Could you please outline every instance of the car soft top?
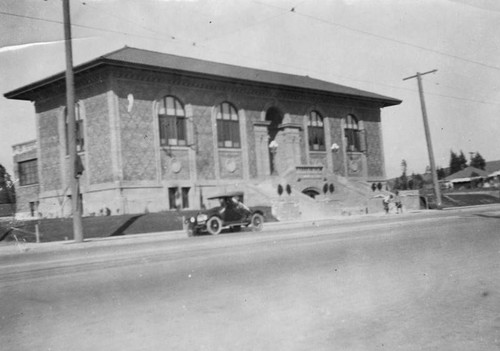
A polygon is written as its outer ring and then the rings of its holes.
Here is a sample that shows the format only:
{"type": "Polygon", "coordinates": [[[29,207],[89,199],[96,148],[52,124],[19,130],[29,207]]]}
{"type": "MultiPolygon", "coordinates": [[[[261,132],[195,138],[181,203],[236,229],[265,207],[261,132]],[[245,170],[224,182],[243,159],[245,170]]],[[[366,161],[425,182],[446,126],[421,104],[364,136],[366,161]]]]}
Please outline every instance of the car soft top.
{"type": "Polygon", "coordinates": [[[213,200],[211,199],[223,198],[242,197],[243,197],[244,193],[240,191],[237,191],[233,192],[229,192],[216,195],[209,197],[206,199],[213,200]]]}

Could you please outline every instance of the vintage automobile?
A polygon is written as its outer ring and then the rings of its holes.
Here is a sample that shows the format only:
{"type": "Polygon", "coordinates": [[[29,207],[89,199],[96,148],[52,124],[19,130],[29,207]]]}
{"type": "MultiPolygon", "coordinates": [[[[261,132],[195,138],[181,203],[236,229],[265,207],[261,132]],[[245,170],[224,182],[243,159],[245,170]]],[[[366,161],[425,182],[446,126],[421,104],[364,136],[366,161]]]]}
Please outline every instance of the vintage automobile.
{"type": "Polygon", "coordinates": [[[263,212],[259,210],[252,210],[243,203],[243,192],[232,192],[210,197],[207,200],[218,200],[221,205],[207,210],[201,211],[195,216],[186,219],[187,232],[188,236],[198,235],[198,233],[207,232],[212,235],[219,235],[223,229],[229,228],[233,231],[240,231],[242,226],[249,227],[253,230],[258,231],[262,230],[263,226],[264,218],[263,212]]]}

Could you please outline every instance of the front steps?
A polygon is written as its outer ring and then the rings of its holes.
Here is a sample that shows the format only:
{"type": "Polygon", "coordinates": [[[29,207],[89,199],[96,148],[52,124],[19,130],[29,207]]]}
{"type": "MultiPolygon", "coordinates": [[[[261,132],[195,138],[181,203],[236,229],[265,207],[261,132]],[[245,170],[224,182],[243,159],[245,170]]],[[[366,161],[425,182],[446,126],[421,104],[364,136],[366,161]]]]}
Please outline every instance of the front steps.
{"type": "Polygon", "coordinates": [[[342,216],[359,215],[383,211],[382,198],[387,192],[373,191],[367,182],[350,181],[345,178],[334,175],[328,175],[319,177],[298,179],[289,174],[287,177],[271,177],[252,182],[248,182],[226,187],[226,191],[240,190],[245,192],[245,203],[250,206],[271,205],[273,214],[279,221],[310,220],[316,220],[332,218],[342,216]],[[303,193],[304,190],[316,191],[318,195],[313,198],[303,193]],[[280,184],[282,191],[280,195],[278,191],[280,184]],[[289,189],[290,193],[287,192],[287,184],[289,189]]]}

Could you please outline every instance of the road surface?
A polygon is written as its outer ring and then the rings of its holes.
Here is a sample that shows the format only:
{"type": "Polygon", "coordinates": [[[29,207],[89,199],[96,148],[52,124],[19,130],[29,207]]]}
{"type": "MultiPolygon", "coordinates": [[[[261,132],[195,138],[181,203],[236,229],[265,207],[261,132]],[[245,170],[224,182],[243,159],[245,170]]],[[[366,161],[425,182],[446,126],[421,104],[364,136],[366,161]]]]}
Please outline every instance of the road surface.
{"type": "Polygon", "coordinates": [[[4,269],[0,271],[0,346],[2,350],[452,350],[500,350],[500,216],[469,212],[457,213],[436,217],[402,217],[397,221],[381,221],[336,227],[311,225],[304,228],[190,238],[132,246],[111,245],[99,250],[70,251],[42,256],[45,263],[36,262],[36,254],[32,259],[3,261],[4,269]]]}

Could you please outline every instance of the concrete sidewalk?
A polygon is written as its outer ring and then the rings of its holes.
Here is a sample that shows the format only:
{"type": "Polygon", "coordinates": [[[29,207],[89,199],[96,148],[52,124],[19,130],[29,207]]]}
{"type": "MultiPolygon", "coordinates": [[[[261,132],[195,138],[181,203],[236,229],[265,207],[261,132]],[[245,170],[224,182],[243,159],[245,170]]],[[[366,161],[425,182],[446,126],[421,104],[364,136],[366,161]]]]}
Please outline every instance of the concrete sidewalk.
{"type": "MultiPolygon", "coordinates": [[[[162,242],[176,240],[196,240],[197,237],[189,238],[184,230],[179,230],[175,231],[168,231],[98,238],[89,238],[78,244],[72,240],[40,243],[31,243],[11,241],[12,242],[0,242],[0,258],[15,255],[22,255],[55,251],[68,251],[75,250],[101,248],[113,246],[125,246],[155,242],[161,243],[162,242]]],[[[265,223],[263,232],[270,231],[280,231],[290,229],[295,229],[312,227],[341,226],[350,226],[363,223],[372,222],[389,222],[398,221],[404,218],[411,219],[411,218],[447,216],[454,213],[496,211],[500,214],[500,204],[490,205],[472,206],[460,208],[446,209],[446,211],[426,210],[418,210],[406,212],[402,214],[391,214],[379,213],[363,215],[342,216],[324,219],[302,221],[270,222],[265,223]]]]}

